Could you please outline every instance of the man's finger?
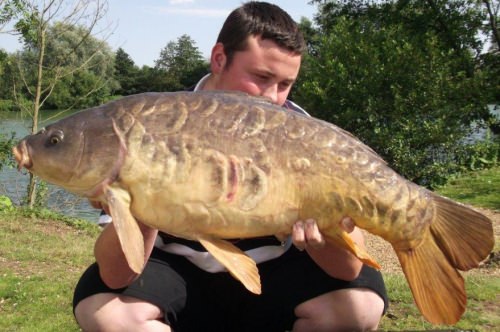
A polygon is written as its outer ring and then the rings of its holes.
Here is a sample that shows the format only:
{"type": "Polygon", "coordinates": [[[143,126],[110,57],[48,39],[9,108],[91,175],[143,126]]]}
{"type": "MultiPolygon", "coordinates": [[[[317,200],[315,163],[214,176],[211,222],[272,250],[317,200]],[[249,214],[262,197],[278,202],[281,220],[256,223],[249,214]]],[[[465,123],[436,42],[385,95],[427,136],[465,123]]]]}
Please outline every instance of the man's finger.
{"type": "Polygon", "coordinates": [[[306,240],[305,235],[304,224],[302,221],[298,221],[294,224],[292,234],[292,241],[295,246],[300,250],[304,250],[306,245],[306,240]]]}
{"type": "Polygon", "coordinates": [[[308,219],[307,221],[306,219],[305,230],[305,236],[307,244],[315,248],[320,248],[324,246],[325,242],[325,241],[317,225],[316,221],[312,219],[308,219]]]}
{"type": "Polygon", "coordinates": [[[343,217],[341,221],[341,226],[346,232],[351,233],[354,229],[355,228],[355,224],[353,220],[349,217],[343,217]]]}

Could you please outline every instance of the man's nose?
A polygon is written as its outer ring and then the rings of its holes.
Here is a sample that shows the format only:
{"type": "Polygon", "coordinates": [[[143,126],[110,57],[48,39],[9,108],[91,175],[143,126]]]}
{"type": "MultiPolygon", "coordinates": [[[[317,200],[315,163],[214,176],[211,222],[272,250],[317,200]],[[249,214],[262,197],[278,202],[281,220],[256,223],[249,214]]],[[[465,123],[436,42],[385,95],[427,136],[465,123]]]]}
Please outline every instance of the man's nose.
{"type": "Polygon", "coordinates": [[[273,103],[278,104],[278,88],[277,84],[271,84],[273,85],[269,85],[263,90],[261,95],[271,100],[273,103]]]}

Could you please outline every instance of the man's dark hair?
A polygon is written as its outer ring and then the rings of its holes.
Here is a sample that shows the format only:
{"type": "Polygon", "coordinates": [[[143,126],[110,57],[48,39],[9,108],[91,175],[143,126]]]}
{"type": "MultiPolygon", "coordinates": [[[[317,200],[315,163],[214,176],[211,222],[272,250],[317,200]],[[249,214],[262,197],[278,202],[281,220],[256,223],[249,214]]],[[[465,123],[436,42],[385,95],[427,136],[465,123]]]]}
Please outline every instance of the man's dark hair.
{"type": "Polygon", "coordinates": [[[279,46],[297,54],[302,54],[305,49],[305,44],[303,36],[296,23],[289,14],[276,5],[265,2],[250,1],[244,4],[231,12],[224,23],[216,42],[224,44],[224,51],[227,58],[227,66],[231,63],[235,52],[245,50],[247,46],[247,38],[250,36],[260,36],[263,40],[268,39],[273,41],[279,46]]]}

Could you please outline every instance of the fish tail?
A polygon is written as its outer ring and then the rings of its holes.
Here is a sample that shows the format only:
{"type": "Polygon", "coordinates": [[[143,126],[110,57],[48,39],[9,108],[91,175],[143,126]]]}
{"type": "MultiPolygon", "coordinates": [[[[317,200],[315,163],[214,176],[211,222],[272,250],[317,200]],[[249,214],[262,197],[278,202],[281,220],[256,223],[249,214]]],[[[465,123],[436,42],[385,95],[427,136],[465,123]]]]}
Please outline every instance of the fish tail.
{"type": "Polygon", "coordinates": [[[453,266],[462,271],[466,271],[476,267],[485,259],[493,249],[494,243],[493,225],[490,219],[479,212],[469,207],[446,198],[434,195],[434,203],[436,207],[437,216],[431,226],[431,231],[437,243],[453,266]]]}
{"type": "Polygon", "coordinates": [[[478,266],[480,262],[486,258],[491,251],[494,243],[492,223],[490,219],[478,212],[466,206],[443,197],[434,195],[435,214],[429,228],[422,241],[417,247],[406,250],[399,250],[395,248],[398,257],[413,294],[417,306],[428,321],[435,324],[455,324],[464,312],[466,307],[466,296],[463,278],[458,270],[465,271],[478,266]]]}

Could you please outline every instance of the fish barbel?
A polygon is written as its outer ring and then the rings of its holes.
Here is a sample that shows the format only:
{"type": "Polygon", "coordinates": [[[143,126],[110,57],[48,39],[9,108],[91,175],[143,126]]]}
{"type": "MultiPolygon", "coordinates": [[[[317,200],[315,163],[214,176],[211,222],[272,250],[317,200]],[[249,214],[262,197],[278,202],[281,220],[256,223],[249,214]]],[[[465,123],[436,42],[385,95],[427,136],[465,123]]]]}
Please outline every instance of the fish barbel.
{"type": "Polygon", "coordinates": [[[396,253],[420,311],[429,322],[452,324],[459,320],[466,307],[465,283],[458,270],[464,271],[475,267],[488,256],[494,245],[492,223],[488,218],[471,208],[440,196],[405,179],[392,170],[377,154],[349,133],[327,122],[287,111],[264,100],[237,93],[207,92],[177,92],[173,93],[147,93],[127,97],[77,113],[48,126],[36,134],[26,137],[12,150],[19,165],[49,182],[108,206],[125,255],[131,268],[140,274],[144,265],[143,239],[136,220],[175,236],[198,241],[253,293],[261,293],[260,280],[255,262],[226,239],[243,238],[291,233],[292,225],[298,220],[314,218],[325,239],[347,249],[368,265],[379,268],[378,264],[350,238],[337,222],[344,216],[350,216],[357,226],[390,242],[396,253]]]}

